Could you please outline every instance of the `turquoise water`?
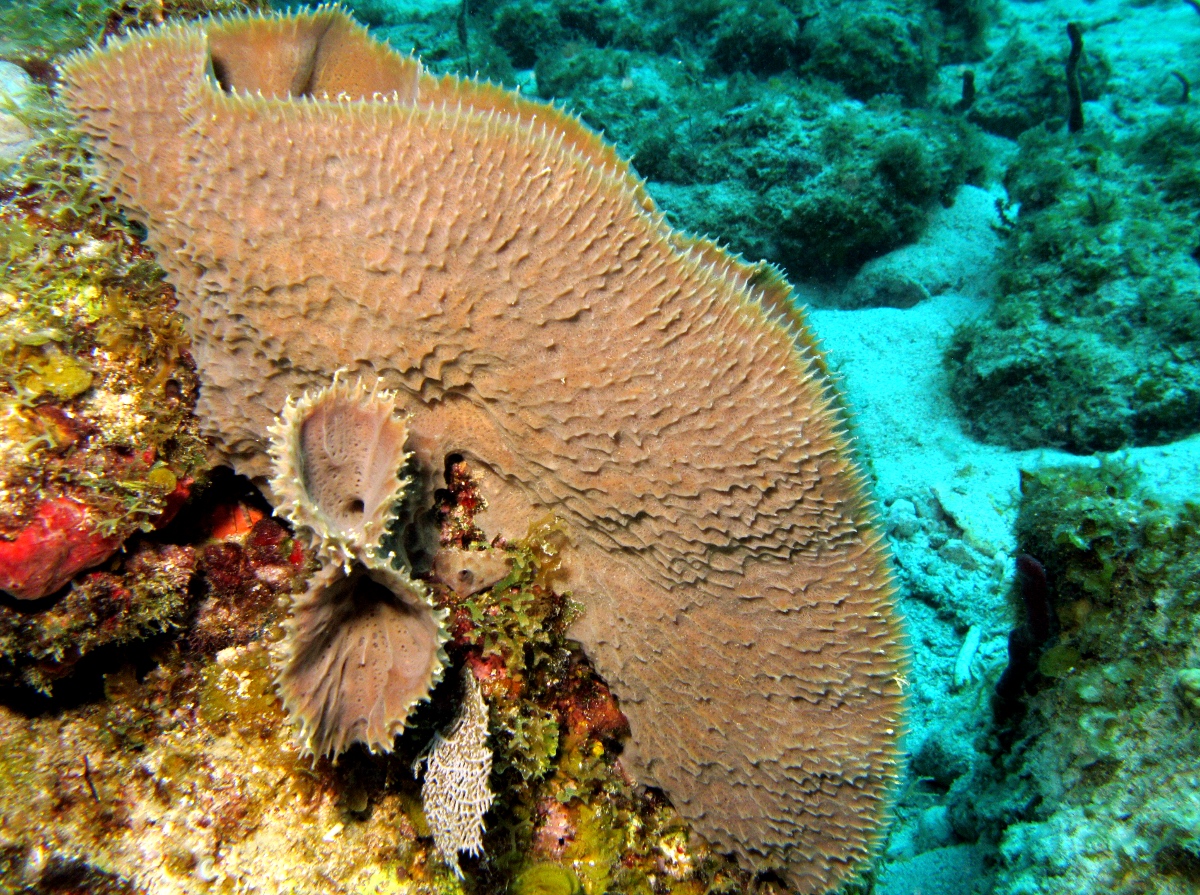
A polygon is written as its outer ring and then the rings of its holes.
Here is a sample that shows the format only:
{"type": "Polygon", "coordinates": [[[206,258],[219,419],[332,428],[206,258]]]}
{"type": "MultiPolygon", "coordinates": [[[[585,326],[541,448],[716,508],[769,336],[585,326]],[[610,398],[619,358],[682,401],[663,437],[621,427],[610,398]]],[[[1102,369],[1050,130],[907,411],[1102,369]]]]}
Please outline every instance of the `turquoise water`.
{"type": "MultiPolygon", "coordinates": [[[[1163,0],[549,0],[442,2],[367,0],[346,7],[377,37],[438,73],[477,76],[569,111],[617,146],[672,227],[711,238],[749,262],[768,261],[792,284],[831,369],[892,559],[909,649],[903,768],[872,857],[843,891],[882,894],[1200,893],[1200,229],[1200,108],[1191,93],[1200,45],[1200,7],[1163,0]]],[[[4,477],[0,514],[5,544],[22,544],[23,532],[83,531],[62,494],[92,512],[78,563],[34,586],[9,557],[0,612],[0,780],[11,795],[0,811],[0,892],[55,891],[54,866],[89,891],[248,891],[253,880],[287,891],[286,851],[246,831],[301,823],[254,790],[225,833],[168,860],[163,824],[195,824],[216,777],[161,797],[158,810],[91,769],[161,752],[172,710],[197,737],[284,727],[257,644],[269,641],[281,599],[302,588],[303,556],[250,482],[221,472],[207,487],[203,446],[185,407],[204,386],[181,356],[184,328],[163,318],[159,274],[142,267],[144,228],[84,188],[68,197],[44,184],[87,177],[56,104],[55,62],[121,17],[98,3],[5,12],[0,84],[13,106],[0,117],[0,236],[8,265],[0,288],[4,477]],[[80,762],[18,761],[56,724],[88,745],[80,762]],[[83,837],[92,796],[115,831],[110,852],[83,837]],[[154,857],[141,877],[128,869],[139,840],[154,857]],[[136,371],[156,365],[154,400],[136,371]],[[21,798],[36,806],[33,824],[17,816],[21,798]]],[[[595,791],[627,787],[585,832],[565,788],[522,821],[533,831],[565,824],[575,843],[605,841],[601,829],[661,824],[622,873],[588,875],[583,865],[614,859],[616,846],[528,846],[553,872],[466,862],[466,891],[774,891],[781,885],[672,853],[683,822],[612,774],[595,791]]],[[[457,891],[451,876],[411,875],[426,857],[387,839],[388,860],[352,851],[379,834],[428,845],[403,768],[420,749],[410,736],[390,763],[357,753],[337,768],[323,766],[310,800],[331,854],[330,891],[457,891]]],[[[544,743],[568,723],[532,698],[509,719],[524,750],[523,795],[554,779],[544,743]]],[[[285,737],[263,732],[222,785],[278,759],[285,737]]],[[[513,635],[564,650],[560,604],[513,635]]],[[[444,689],[441,707],[412,723],[428,739],[456,697],[444,689]]],[[[190,747],[185,764],[219,766],[212,745],[190,747]]],[[[153,25],[162,10],[148,3],[135,18],[153,25]]],[[[297,869],[296,891],[322,890],[297,869]]],[[[296,866],[321,863],[310,843],[296,866]]]]}

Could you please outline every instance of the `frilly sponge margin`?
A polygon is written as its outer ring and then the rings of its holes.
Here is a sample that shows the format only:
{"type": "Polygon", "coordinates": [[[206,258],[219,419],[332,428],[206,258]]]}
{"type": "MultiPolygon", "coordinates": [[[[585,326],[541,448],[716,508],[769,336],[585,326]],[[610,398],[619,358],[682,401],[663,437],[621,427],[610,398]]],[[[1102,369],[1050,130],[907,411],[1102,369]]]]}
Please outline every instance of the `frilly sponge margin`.
{"type": "Polygon", "coordinates": [[[411,455],[403,449],[408,435],[407,419],[396,411],[396,393],[357,380],[352,384],[335,375],[331,385],[288,400],[275,425],[269,429],[270,485],[277,498],[276,511],[300,531],[309,533],[320,559],[341,564],[346,573],[356,559],[370,566],[390,564],[393,557],[377,555],[380,538],[395,521],[412,478],[401,474],[411,455]]]}
{"type": "Polygon", "coordinates": [[[396,395],[358,381],[350,385],[335,376],[331,385],[288,400],[276,424],[270,428],[271,487],[278,500],[277,512],[310,537],[322,564],[303,594],[294,601],[276,655],[280,669],[275,686],[306,750],[317,755],[337,755],[358,741],[372,751],[389,751],[413,707],[426,698],[445,673],[448,611],[434,609],[427,586],[413,578],[400,556],[382,551],[379,541],[394,523],[412,478],[401,474],[411,455],[404,448],[408,433],[405,419],[396,413],[396,395]]]}

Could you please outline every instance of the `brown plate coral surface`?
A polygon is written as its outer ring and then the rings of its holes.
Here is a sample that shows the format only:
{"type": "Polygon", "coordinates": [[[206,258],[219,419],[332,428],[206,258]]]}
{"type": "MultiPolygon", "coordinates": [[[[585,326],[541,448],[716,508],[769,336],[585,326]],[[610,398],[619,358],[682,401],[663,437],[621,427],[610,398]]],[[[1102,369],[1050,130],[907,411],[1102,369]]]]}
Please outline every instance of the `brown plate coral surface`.
{"type": "Polygon", "coordinates": [[[66,99],[92,138],[107,187],[144,223],[189,322],[203,387],[198,409],[205,428],[234,467],[261,480],[267,472],[267,431],[288,399],[329,384],[339,369],[400,392],[418,470],[430,478],[457,454],[482,469],[489,529],[508,534],[550,510],[565,520],[573,542],[574,591],[587,610],[573,630],[616,693],[632,729],[625,760],[643,782],[660,786],[701,833],[758,869],[775,868],[800,892],[821,892],[847,876],[869,851],[896,775],[903,658],[886,558],[844,436],[820,354],[790,305],[790,291],[769,268],[744,265],[713,245],[670,231],[627,166],[598,137],[560,112],[483,84],[423,75],[418,62],[392,54],[339,12],[324,10],[292,17],[226,19],[146,31],[71,60],[64,69],[66,99]]]}

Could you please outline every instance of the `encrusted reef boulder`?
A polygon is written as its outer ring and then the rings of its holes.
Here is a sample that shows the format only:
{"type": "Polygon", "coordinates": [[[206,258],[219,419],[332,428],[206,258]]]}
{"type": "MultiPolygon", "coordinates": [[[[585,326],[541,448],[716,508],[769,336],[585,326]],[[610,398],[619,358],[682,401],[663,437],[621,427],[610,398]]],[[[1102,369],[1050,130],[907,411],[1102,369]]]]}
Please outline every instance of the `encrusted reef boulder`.
{"type": "MultiPolygon", "coordinates": [[[[187,499],[203,461],[193,410],[197,382],[170,288],[135,229],[127,227],[88,174],[86,153],[61,103],[40,81],[46,72],[27,57],[36,48],[7,45],[41,15],[65,18],[66,8],[33,10],[32,5],[6,3],[0,19],[0,55],[21,60],[39,79],[8,61],[0,64],[0,143],[17,128],[21,142],[0,147],[0,588],[0,684],[22,682],[47,693],[91,655],[181,628],[189,607],[189,583],[198,561],[190,544],[143,540],[141,535],[161,533],[187,499]],[[12,16],[28,18],[18,28],[12,16]]],[[[74,30],[72,40],[82,43],[86,35],[74,30]]]]}
{"type": "Polygon", "coordinates": [[[950,801],[953,824],[964,835],[1000,838],[996,891],[1002,895],[1089,895],[1096,892],[1186,894],[1200,888],[1200,813],[1193,795],[1199,785],[1200,721],[1193,711],[1191,682],[1200,659],[1200,505],[1166,505],[1140,484],[1137,469],[1111,460],[1097,468],[1047,469],[1025,474],[1018,534],[1022,548],[1044,561],[1058,635],[1041,654],[1028,686],[1027,715],[1005,739],[1010,744],[994,761],[982,762],[952,785],[950,801]]]}
{"type": "Polygon", "coordinates": [[[958,328],[946,352],[952,392],[966,426],[981,439],[1018,448],[1053,446],[1080,453],[1168,442],[1200,428],[1200,273],[1193,257],[1199,158],[1187,149],[1200,137],[1200,114],[1186,109],[1157,115],[1131,136],[1119,138],[1096,127],[1085,140],[1035,127],[1020,138],[1020,153],[1006,175],[1010,196],[1021,204],[1000,262],[999,294],[992,309],[958,328]]]}

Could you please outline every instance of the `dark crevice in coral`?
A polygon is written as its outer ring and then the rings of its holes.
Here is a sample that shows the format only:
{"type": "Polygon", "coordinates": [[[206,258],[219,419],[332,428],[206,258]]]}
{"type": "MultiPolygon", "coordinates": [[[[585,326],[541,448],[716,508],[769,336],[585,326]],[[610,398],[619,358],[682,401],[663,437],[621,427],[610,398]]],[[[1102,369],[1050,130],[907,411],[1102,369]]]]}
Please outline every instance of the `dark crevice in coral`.
{"type": "Polygon", "coordinates": [[[996,723],[1004,730],[1009,730],[1024,717],[1024,698],[1032,691],[1039,660],[1053,633],[1053,610],[1045,567],[1028,553],[1017,556],[1017,579],[1016,588],[1023,611],[1022,621],[1009,633],[1008,662],[996,686],[993,706],[996,723]]]}
{"type": "Polygon", "coordinates": [[[172,521],[155,533],[155,539],[164,543],[195,545],[204,539],[203,522],[220,505],[243,504],[254,508],[269,516],[273,512],[271,505],[251,480],[236,473],[228,467],[216,467],[207,472],[195,485],[191,496],[172,521]]]}
{"type": "MultiPolygon", "coordinates": [[[[132,668],[139,680],[160,664],[158,654],[174,637],[174,633],[165,633],[134,642],[101,646],[76,661],[69,674],[55,681],[51,693],[42,692],[26,684],[8,682],[0,683],[0,705],[29,718],[61,713],[86,705],[105,701],[105,677],[126,668],[132,668]]],[[[16,677],[20,670],[8,664],[3,670],[16,677]]]]}
{"type": "Polygon", "coordinates": [[[222,61],[216,57],[210,56],[210,70],[213,78],[224,93],[228,94],[232,93],[232,85],[226,67],[222,61]]]}
{"type": "Polygon", "coordinates": [[[76,857],[64,855],[52,855],[39,870],[22,873],[25,884],[11,890],[7,888],[7,880],[16,878],[18,873],[29,868],[28,857],[21,848],[4,848],[0,852],[0,875],[5,881],[3,891],[15,891],[25,895],[141,895],[142,890],[123,878],[103,871],[76,857]]]}
{"type": "Polygon", "coordinates": [[[53,593],[37,599],[19,599],[0,589],[0,607],[7,610],[25,615],[34,616],[52,607],[70,590],[73,585],[69,583],[53,593]]]}

